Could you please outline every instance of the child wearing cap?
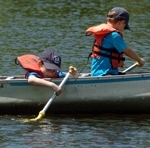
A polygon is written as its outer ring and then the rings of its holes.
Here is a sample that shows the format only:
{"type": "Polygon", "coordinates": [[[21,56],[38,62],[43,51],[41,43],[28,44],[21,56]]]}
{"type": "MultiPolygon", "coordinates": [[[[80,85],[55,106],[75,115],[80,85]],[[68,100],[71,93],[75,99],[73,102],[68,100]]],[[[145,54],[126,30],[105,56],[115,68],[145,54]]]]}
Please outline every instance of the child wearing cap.
{"type": "MultiPolygon", "coordinates": [[[[57,95],[61,94],[62,91],[60,87],[54,83],[49,81],[47,81],[41,78],[62,78],[66,76],[66,72],[62,72],[60,71],[61,63],[61,58],[56,51],[47,49],[49,50],[46,50],[38,57],[34,55],[28,54],[30,55],[24,55],[17,57],[17,60],[22,67],[27,70],[27,72],[24,77],[28,79],[28,83],[30,84],[44,86],[52,88],[56,93],[57,95]]],[[[78,77],[78,73],[76,69],[75,68],[70,72],[71,76],[72,77],[78,77]]]]}
{"type": "Polygon", "coordinates": [[[132,49],[128,47],[123,39],[123,35],[122,32],[126,29],[130,30],[130,28],[128,24],[129,20],[129,14],[124,8],[120,7],[116,7],[114,8],[108,12],[107,19],[107,23],[101,24],[97,26],[90,27],[90,28],[86,30],[86,35],[90,35],[93,34],[95,39],[94,42],[93,46],[92,51],[89,55],[89,57],[93,58],[91,60],[91,75],[94,76],[102,76],[110,74],[113,75],[117,75],[121,73],[118,70],[118,68],[123,66],[123,61],[124,63],[125,59],[123,56],[124,54],[130,58],[138,62],[140,66],[142,66],[146,63],[144,59],[139,57],[132,49]]]}

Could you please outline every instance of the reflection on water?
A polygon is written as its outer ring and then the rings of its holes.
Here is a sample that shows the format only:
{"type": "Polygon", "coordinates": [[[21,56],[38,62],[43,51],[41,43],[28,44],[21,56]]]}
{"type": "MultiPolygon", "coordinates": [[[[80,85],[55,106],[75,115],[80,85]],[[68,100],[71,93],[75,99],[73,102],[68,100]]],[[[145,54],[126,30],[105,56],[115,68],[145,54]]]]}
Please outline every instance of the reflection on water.
{"type": "Polygon", "coordinates": [[[36,122],[22,123],[18,120],[25,117],[1,117],[1,128],[0,147],[14,147],[18,146],[25,147],[67,147],[112,147],[118,148],[123,147],[150,147],[150,138],[149,134],[150,130],[149,124],[150,124],[150,115],[129,115],[131,116],[123,115],[102,115],[96,116],[92,116],[79,116],[69,117],[65,116],[47,117],[40,121],[36,122]]]}

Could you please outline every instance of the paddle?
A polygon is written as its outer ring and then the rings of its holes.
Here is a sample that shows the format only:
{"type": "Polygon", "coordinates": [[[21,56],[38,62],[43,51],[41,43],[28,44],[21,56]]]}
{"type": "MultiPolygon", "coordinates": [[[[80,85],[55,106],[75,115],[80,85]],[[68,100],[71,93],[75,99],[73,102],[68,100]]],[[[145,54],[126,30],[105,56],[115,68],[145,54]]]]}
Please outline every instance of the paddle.
{"type": "Polygon", "coordinates": [[[122,73],[126,73],[130,71],[136,67],[140,65],[139,64],[137,61],[136,63],[132,65],[128,68],[123,71],[122,72],[122,73]]]}
{"type": "MultiPolygon", "coordinates": [[[[52,96],[44,107],[39,113],[39,114],[36,118],[32,119],[27,120],[29,121],[36,121],[42,119],[42,117],[44,117],[47,110],[53,101],[56,97],[56,92],[54,92],[52,96]]],[[[70,66],[69,71],[66,75],[65,77],[62,81],[59,86],[60,87],[62,88],[64,84],[65,84],[68,79],[70,75],[70,72],[69,74],[70,70],[74,69],[74,67],[70,66]]],[[[27,122],[26,120],[25,122],[27,122]]]]}

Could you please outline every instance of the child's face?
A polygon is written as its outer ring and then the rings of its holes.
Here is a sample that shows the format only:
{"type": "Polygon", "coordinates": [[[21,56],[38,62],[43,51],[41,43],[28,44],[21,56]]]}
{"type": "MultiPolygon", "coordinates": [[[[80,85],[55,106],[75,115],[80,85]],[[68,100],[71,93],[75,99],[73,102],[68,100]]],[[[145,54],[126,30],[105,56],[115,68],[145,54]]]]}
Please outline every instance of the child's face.
{"type": "Polygon", "coordinates": [[[126,24],[125,20],[121,20],[120,22],[119,20],[119,30],[122,31],[123,31],[126,25],[126,24]]]}
{"type": "Polygon", "coordinates": [[[51,78],[56,74],[56,70],[48,69],[47,70],[45,66],[44,65],[44,64],[40,67],[42,74],[43,72],[44,78],[51,78]]]}

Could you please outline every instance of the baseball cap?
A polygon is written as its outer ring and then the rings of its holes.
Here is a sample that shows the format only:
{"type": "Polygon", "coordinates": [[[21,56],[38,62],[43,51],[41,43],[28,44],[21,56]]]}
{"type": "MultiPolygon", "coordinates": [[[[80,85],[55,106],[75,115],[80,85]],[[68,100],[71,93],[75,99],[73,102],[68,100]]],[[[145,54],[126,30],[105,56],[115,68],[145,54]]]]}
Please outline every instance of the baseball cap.
{"type": "Polygon", "coordinates": [[[46,50],[39,56],[39,60],[41,60],[44,64],[44,65],[46,68],[47,69],[59,70],[61,66],[61,58],[56,51],[49,49],[47,50],[46,50]]]}
{"type": "Polygon", "coordinates": [[[130,28],[128,24],[129,20],[129,14],[124,8],[120,7],[116,7],[112,9],[108,12],[114,11],[114,15],[107,15],[107,17],[114,18],[116,18],[120,20],[125,20],[126,24],[125,28],[123,29],[127,29],[130,30],[130,28]]]}

